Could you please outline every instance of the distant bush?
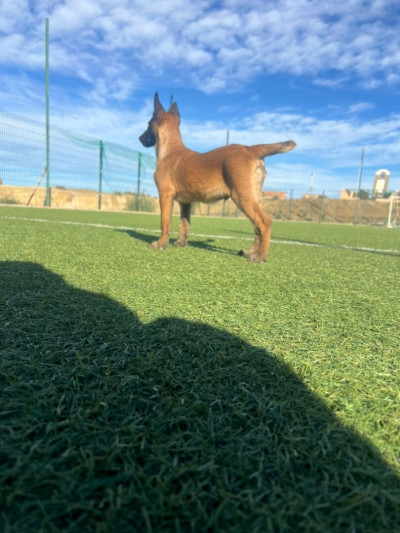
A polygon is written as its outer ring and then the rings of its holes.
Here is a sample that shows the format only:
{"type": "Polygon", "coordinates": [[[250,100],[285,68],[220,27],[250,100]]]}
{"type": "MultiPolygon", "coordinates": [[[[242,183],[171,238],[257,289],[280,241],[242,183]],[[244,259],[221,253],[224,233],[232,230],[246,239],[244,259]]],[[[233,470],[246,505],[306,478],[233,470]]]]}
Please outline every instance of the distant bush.
{"type": "Polygon", "coordinates": [[[150,212],[154,212],[155,210],[153,202],[151,197],[147,196],[141,196],[140,199],[140,211],[150,212]]]}
{"type": "MultiPolygon", "coordinates": [[[[154,212],[155,210],[153,202],[151,197],[147,195],[142,195],[144,196],[140,196],[140,200],[139,211],[148,212],[154,212]]],[[[137,195],[130,195],[126,201],[126,205],[125,209],[131,211],[137,211],[137,195]]]]}
{"type": "Polygon", "coordinates": [[[137,206],[136,205],[136,196],[134,195],[129,195],[126,200],[126,204],[125,209],[129,211],[136,211],[137,206]]]}
{"type": "Polygon", "coordinates": [[[16,205],[21,203],[20,202],[14,198],[10,197],[0,197],[0,204],[16,205]]]}

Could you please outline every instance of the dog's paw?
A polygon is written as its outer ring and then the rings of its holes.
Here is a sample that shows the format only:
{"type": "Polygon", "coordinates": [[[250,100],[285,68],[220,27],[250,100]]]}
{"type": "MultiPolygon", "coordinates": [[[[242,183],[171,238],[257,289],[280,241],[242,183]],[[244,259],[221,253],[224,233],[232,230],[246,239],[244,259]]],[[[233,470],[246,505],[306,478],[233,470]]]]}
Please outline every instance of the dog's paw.
{"type": "Polygon", "coordinates": [[[160,243],[160,241],[156,241],[152,243],[151,242],[150,247],[153,249],[159,250],[163,250],[167,247],[168,243],[160,243]]]}
{"type": "Polygon", "coordinates": [[[262,263],[267,261],[266,257],[264,257],[258,254],[252,254],[248,256],[248,261],[252,263],[262,263]]]}
{"type": "Polygon", "coordinates": [[[183,242],[179,240],[177,240],[172,244],[176,247],[185,247],[187,246],[187,242],[183,242]]]}

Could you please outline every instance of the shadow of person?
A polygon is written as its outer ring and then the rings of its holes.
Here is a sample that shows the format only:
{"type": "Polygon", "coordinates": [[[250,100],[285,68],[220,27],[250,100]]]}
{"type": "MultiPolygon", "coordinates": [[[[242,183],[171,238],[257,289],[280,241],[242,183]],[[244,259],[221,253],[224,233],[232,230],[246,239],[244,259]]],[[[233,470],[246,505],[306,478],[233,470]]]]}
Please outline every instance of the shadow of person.
{"type": "Polygon", "coordinates": [[[237,337],[207,325],[174,318],[163,318],[143,325],[133,313],[108,297],[73,288],[57,275],[34,263],[0,262],[1,327],[1,353],[0,492],[3,511],[1,517],[6,531],[253,531],[395,531],[400,521],[398,503],[399,479],[371,445],[337,419],[285,364],[264,350],[252,346],[237,337]]]}

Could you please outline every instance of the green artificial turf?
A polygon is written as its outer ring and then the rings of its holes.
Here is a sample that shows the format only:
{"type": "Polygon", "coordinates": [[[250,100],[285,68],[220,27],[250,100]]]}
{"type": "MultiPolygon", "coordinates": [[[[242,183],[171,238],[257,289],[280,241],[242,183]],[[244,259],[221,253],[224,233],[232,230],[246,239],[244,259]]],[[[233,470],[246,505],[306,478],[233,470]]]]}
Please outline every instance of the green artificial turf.
{"type": "MultiPolygon", "coordinates": [[[[399,293],[400,233],[395,229],[274,222],[269,262],[253,265],[235,254],[252,239],[248,220],[193,218],[191,244],[185,249],[152,250],[147,244],[158,237],[158,216],[0,207],[0,530],[5,532],[238,531],[377,532],[398,530],[400,522],[399,331],[400,302],[399,293]]],[[[179,220],[174,219],[174,239],[179,220]]]]}

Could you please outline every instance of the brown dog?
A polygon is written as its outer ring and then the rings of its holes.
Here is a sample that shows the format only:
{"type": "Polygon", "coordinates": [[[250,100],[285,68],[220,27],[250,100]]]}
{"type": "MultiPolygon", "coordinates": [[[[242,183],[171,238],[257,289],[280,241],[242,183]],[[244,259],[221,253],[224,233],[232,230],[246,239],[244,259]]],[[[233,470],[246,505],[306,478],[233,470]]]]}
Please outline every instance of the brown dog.
{"type": "Polygon", "coordinates": [[[260,207],[261,192],[266,172],[263,157],[292,150],[297,145],[292,141],[279,143],[250,146],[238,145],[228,145],[203,154],[188,149],[183,144],[179,127],[180,117],[176,103],[172,104],[168,112],[163,109],[156,92],[154,99],[154,112],[147,129],[139,138],[144,147],[156,146],[157,165],[154,179],[158,188],[161,213],[161,238],[152,244],[152,248],[163,249],[167,247],[171,230],[172,209],[174,200],[179,201],[181,214],[178,239],[174,244],[178,246],[186,246],[189,235],[191,202],[212,202],[230,197],[234,202],[252,222],[255,233],[255,239],[249,250],[241,250],[241,255],[247,256],[251,262],[262,262],[267,259],[271,230],[271,220],[260,207]]]}

